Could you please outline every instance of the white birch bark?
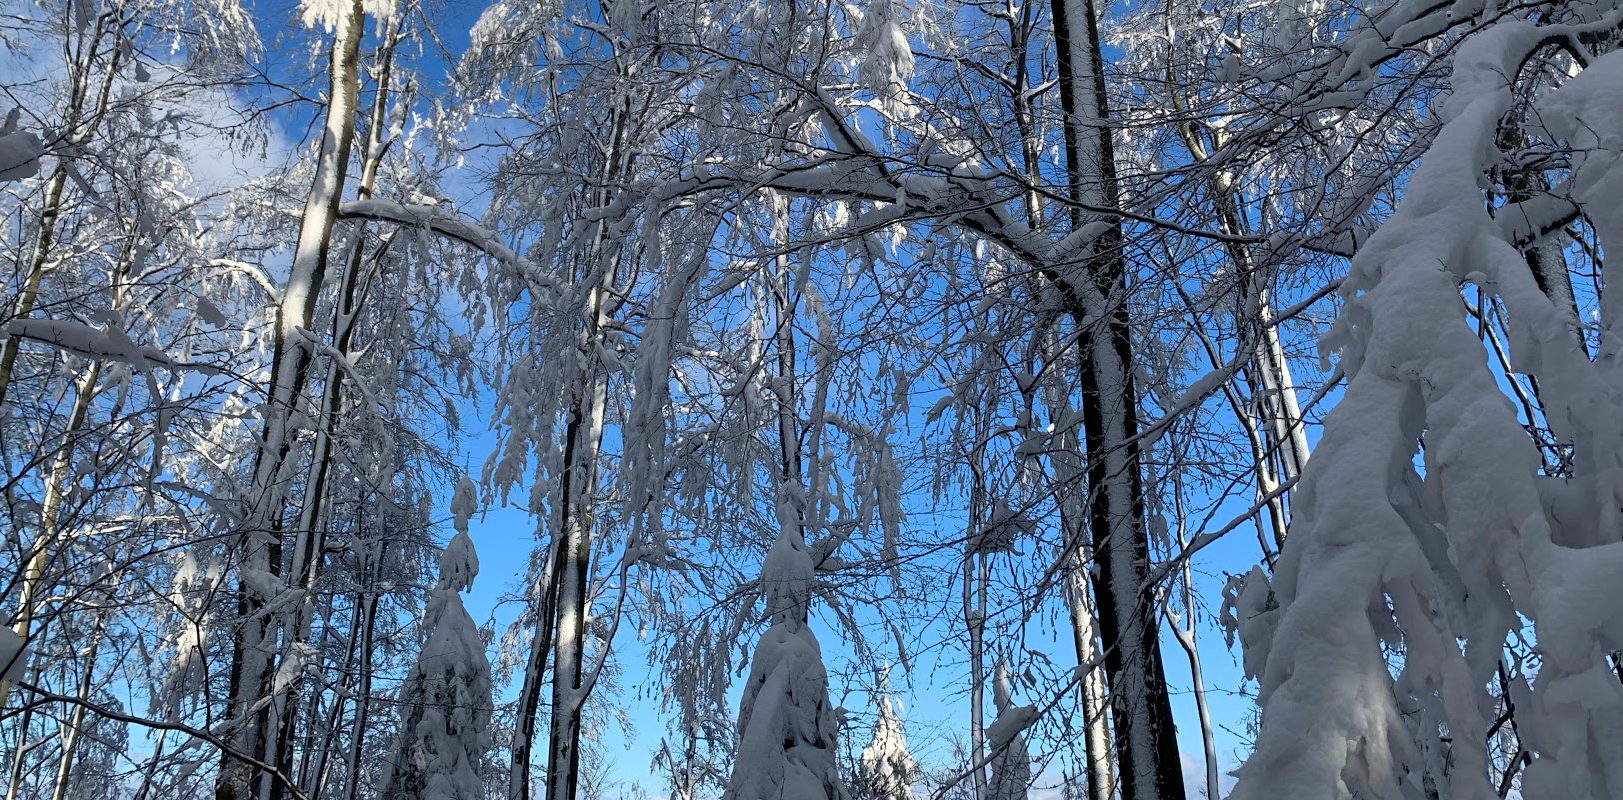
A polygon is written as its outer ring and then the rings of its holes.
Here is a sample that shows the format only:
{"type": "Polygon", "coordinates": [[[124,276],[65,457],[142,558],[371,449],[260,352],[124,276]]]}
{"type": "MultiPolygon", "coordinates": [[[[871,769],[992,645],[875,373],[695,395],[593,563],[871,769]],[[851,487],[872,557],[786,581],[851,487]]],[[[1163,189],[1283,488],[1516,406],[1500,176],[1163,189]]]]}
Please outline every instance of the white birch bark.
{"type": "MultiPolygon", "coordinates": [[[[51,800],[67,800],[67,793],[75,778],[73,767],[79,744],[83,736],[86,711],[85,705],[78,705],[73,710],[62,734],[62,751],[58,759],[58,765],[51,800]]],[[[91,640],[81,656],[87,661],[81,674],[78,695],[81,701],[90,701],[96,675],[96,659],[103,639],[103,622],[98,614],[90,635],[91,640]]]]}
{"type": "MultiPolygon", "coordinates": [[[[364,33],[363,1],[354,0],[336,17],[334,38],[329,57],[329,98],[312,184],[307,194],[287,282],[277,305],[275,340],[262,437],[244,510],[244,532],[238,544],[242,567],[259,575],[282,574],[282,517],[293,470],[292,450],[302,417],[298,409],[311,362],[311,352],[301,333],[310,329],[324,279],[332,230],[342,198],[359,98],[359,46],[364,33]]],[[[244,627],[235,636],[228,716],[233,749],[272,764],[280,757],[273,745],[281,720],[274,714],[274,659],[277,644],[271,620],[258,612],[273,598],[260,596],[246,580],[239,583],[238,617],[244,627]]],[[[251,796],[269,797],[283,789],[244,761],[223,754],[216,786],[216,800],[246,800],[251,796]]]]}
{"type": "MultiPolygon", "coordinates": [[[[63,125],[66,134],[65,151],[74,152],[94,136],[105,119],[114,99],[115,81],[125,54],[115,46],[107,56],[106,70],[97,81],[92,71],[99,56],[103,54],[106,37],[114,34],[105,19],[98,18],[92,26],[81,32],[76,46],[64,43],[64,51],[78,55],[68,60],[69,83],[63,125]]],[[[6,321],[27,317],[34,309],[45,275],[50,272],[69,173],[69,162],[60,158],[46,185],[40,208],[40,218],[30,253],[24,286],[6,313],[6,321]]],[[[7,336],[0,344],[0,409],[4,409],[22,337],[7,336]]]]}

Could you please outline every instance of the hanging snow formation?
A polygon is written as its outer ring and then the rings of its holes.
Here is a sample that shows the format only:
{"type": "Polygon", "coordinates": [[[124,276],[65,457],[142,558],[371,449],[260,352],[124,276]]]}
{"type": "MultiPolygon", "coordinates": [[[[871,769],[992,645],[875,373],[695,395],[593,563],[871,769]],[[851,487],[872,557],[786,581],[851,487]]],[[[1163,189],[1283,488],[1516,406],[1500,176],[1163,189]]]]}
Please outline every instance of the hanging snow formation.
{"type": "Polygon", "coordinates": [[[999,661],[993,681],[994,704],[999,713],[986,732],[987,744],[991,757],[991,774],[987,796],[992,800],[1026,800],[1032,777],[1030,756],[1023,733],[1036,718],[1035,706],[1013,706],[1010,674],[1006,661],[999,661]]]}
{"type": "Polygon", "coordinates": [[[462,604],[460,592],[469,588],[478,571],[477,555],[466,529],[477,502],[471,484],[465,477],[458,486],[452,505],[457,531],[441,556],[439,581],[429,600],[422,627],[425,639],[420,655],[400,690],[401,723],[397,741],[384,768],[382,800],[482,800],[486,795],[481,775],[482,761],[491,741],[490,730],[493,708],[491,671],[480,632],[462,604]]]}
{"type": "Polygon", "coordinates": [[[915,64],[911,47],[902,24],[906,10],[892,0],[873,0],[866,5],[856,38],[861,58],[858,71],[859,79],[877,95],[879,108],[894,118],[906,118],[915,113],[908,96],[908,83],[914,74],[915,64]]]}
{"type": "Polygon", "coordinates": [[[806,622],[815,570],[798,524],[783,526],[762,567],[761,584],[771,625],[756,646],[739,713],[739,740],[733,772],[723,800],[843,800],[846,796],[835,766],[837,721],[818,642],[806,622]]]}
{"type": "MultiPolygon", "coordinates": [[[[1544,43],[1617,27],[1620,11],[1608,6],[1582,24],[1537,26],[1513,19],[1474,34],[1459,47],[1442,130],[1409,183],[1404,201],[1358,255],[1340,292],[1347,305],[1323,346],[1338,349],[1349,381],[1300,484],[1294,524],[1271,583],[1254,570],[1233,602],[1248,671],[1259,680],[1263,722],[1254,753],[1240,770],[1232,798],[1497,799],[1485,736],[1497,715],[1493,691],[1508,638],[1521,636],[1528,620],[1540,659],[1533,677],[1517,674],[1507,686],[1526,762],[1521,796],[1543,800],[1602,800],[1623,796],[1623,688],[1606,657],[1623,643],[1623,375],[1619,371],[1623,306],[1609,295],[1598,303],[1599,351],[1592,362],[1573,336],[1570,317],[1540,291],[1507,226],[1538,224],[1539,204],[1487,212],[1478,182],[1495,159],[1500,120],[1513,106],[1511,79],[1544,43]],[[1537,378],[1545,424],[1571,449],[1563,468],[1548,468],[1486,360],[1483,341],[1466,316],[1461,291],[1466,284],[1503,304],[1514,369],[1537,378]],[[1397,675],[1390,673],[1382,645],[1404,653],[1397,675]]],[[[1623,52],[1612,52],[1537,101],[1526,118],[1543,124],[1542,135],[1573,152],[1570,184],[1555,191],[1580,205],[1608,251],[1623,251],[1623,52]]],[[[1623,286],[1623,260],[1605,265],[1606,286],[1623,286]]]]}
{"type": "Polygon", "coordinates": [[[39,158],[45,153],[42,143],[37,134],[17,128],[22,109],[14,107],[0,128],[0,183],[24,180],[39,174],[39,158]]]}

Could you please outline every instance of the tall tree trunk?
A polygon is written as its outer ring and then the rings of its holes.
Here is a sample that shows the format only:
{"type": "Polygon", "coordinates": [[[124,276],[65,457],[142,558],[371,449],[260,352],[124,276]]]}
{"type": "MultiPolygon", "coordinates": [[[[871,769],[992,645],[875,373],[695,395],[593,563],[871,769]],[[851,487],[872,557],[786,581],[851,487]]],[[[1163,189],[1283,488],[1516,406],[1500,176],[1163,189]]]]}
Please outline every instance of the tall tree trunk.
{"type": "MultiPolygon", "coordinates": [[[[364,14],[361,0],[353,0],[338,21],[329,58],[329,101],[311,188],[307,195],[288,280],[280,298],[263,435],[247,497],[244,532],[239,546],[242,569],[283,582],[282,531],[297,413],[312,358],[309,344],[300,340],[311,327],[326,268],[333,227],[342,196],[352,142],[359,89],[359,45],[364,33],[364,14]]],[[[232,749],[274,764],[281,758],[272,682],[277,641],[271,618],[262,612],[271,598],[256,593],[251,580],[242,580],[237,588],[239,629],[234,638],[227,713],[232,749]]],[[[254,796],[271,797],[281,791],[267,774],[257,776],[252,765],[227,753],[223,754],[215,788],[216,800],[248,800],[254,796]]]]}
{"type": "MultiPolygon", "coordinates": [[[[1097,601],[1119,765],[1118,774],[1122,800],[1183,800],[1185,795],[1174,727],[1161,656],[1153,588],[1148,581],[1149,548],[1144,523],[1144,504],[1131,335],[1126,302],[1127,268],[1119,219],[1108,218],[1109,227],[1094,241],[1091,254],[1080,270],[1063,269],[1069,311],[1079,326],[1090,532],[1099,569],[1097,601]]],[[[1086,220],[1082,205],[1107,214],[1120,207],[1096,14],[1091,0],[1052,0],[1065,128],[1067,163],[1074,198],[1073,225],[1086,220]]]]}
{"type": "Polygon", "coordinates": [[[529,800],[531,759],[547,662],[551,654],[553,627],[557,597],[556,588],[557,576],[562,573],[561,557],[562,541],[555,536],[548,548],[541,576],[534,589],[536,596],[536,628],[532,640],[520,693],[511,758],[507,796],[509,800],[529,800]]]}
{"type": "Polygon", "coordinates": [[[975,800],[988,800],[987,770],[982,761],[986,756],[985,727],[985,627],[987,610],[988,570],[982,546],[988,537],[987,525],[989,519],[985,472],[979,458],[983,458],[989,433],[992,404],[986,396],[988,389],[983,385],[974,407],[974,440],[969,450],[971,479],[968,521],[963,559],[961,601],[968,642],[968,667],[970,675],[969,716],[969,752],[967,761],[972,768],[972,784],[975,800]]]}
{"type": "Polygon", "coordinates": [[[361,593],[361,602],[365,613],[359,647],[358,687],[355,716],[346,762],[345,800],[356,800],[360,791],[362,763],[370,720],[376,621],[381,592],[376,586],[380,581],[381,565],[386,561],[387,541],[380,541],[377,554],[372,565],[373,577],[361,593]]]}
{"type": "Polygon", "coordinates": [[[987,800],[988,795],[986,767],[980,762],[986,757],[984,697],[985,693],[985,623],[987,608],[987,594],[988,572],[984,556],[974,552],[975,531],[976,515],[972,510],[971,534],[969,543],[969,552],[965,553],[963,599],[965,622],[969,638],[970,704],[970,743],[969,764],[973,767],[972,782],[976,800],[987,800]]]}
{"type": "MultiPolygon", "coordinates": [[[[73,710],[62,734],[62,752],[60,756],[51,800],[66,800],[68,789],[74,778],[73,767],[78,745],[82,737],[86,706],[80,703],[73,710]]],[[[95,665],[103,634],[103,621],[98,613],[90,635],[90,642],[83,655],[86,661],[80,680],[78,695],[81,700],[88,701],[92,699],[92,688],[95,677],[95,665]]]]}
{"type": "Polygon", "coordinates": [[[28,555],[22,575],[18,606],[12,629],[25,644],[30,640],[38,596],[43,591],[47,570],[56,552],[61,512],[73,459],[74,446],[86,419],[91,402],[99,392],[97,385],[101,374],[101,361],[92,363],[75,383],[75,393],[60,444],[45,477],[45,493],[41,505],[38,537],[28,550],[28,555]]]}
{"type": "MultiPolygon", "coordinates": [[[[588,593],[598,463],[607,410],[607,373],[596,352],[603,342],[603,333],[611,315],[611,296],[616,272],[606,223],[600,221],[587,262],[587,277],[597,280],[587,295],[586,321],[576,343],[583,368],[566,426],[562,497],[558,505],[561,515],[556,529],[562,532],[555,553],[558,570],[555,576],[556,620],[553,662],[551,721],[546,800],[574,800],[578,791],[582,718],[588,687],[582,671],[590,599],[588,593]]],[[[623,131],[622,118],[616,116],[605,174],[614,175],[619,169],[618,147],[623,131]]]]}
{"type": "MultiPolygon", "coordinates": [[[[18,608],[13,621],[13,630],[26,645],[30,637],[38,597],[45,588],[46,571],[56,555],[61,513],[73,463],[76,439],[85,425],[91,403],[100,393],[99,380],[103,372],[103,361],[93,360],[75,382],[75,396],[66,421],[61,443],[47,470],[44,495],[41,507],[39,535],[29,550],[21,580],[18,608]]],[[[143,215],[129,221],[131,227],[109,277],[109,310],[120,312],[130,275],[137,271],[139,229],[148,221],[143,215]]],[[[10,686],[0,682],[0,705],[4,704],[10,686]]]]}
{"type": "MultiPolygon", "coordinates": [[[[29,267],[22,290],[18,293],[8,314],[8,319],[21,319],[31,313],[37,300],[44,274],[48,271],[48,263],[67,178],[67,165],[60,162],[47,183],[42,205],[40,222],[29,261],[29,267]]],[[[8,335],[0,345],[0,409],[4,408],[22,338],[8,335]]]]}
{"type": "MultiPolygon", "coordinates": [[[[1079,665],[1091,664],[1081,681],[1084,736],[1084,754],[1088,787],[1088,800],[1110,800],[1114,796],[1116,781],[1111,749],[1106,689],[1087,565],[1088,546],[1086,505],[1080,492],[1073,491],[1060,498],[1059,507],[1064,538],[1062,548],[1063,589],[1073,633],[1073,643],[1079,665]]],[[[1074,433],[1063,437],[1054,459],[1056,483],[1064,488],[1082,485],[1083,472],[1074,455],[1079,448],[1074,433]]]]}
{"type": "Polygon", "coordinates": [[[582,714],[585,698],[581,695],[592,537],[592,505],[594,501],[597,450],[602,434],[606,400],[606,380],[594,364],[582,378],[566,432],[564,493],[559,505],[562,516],[557,583],[557,610],[552,687],[551,725],[546,791],[548,800],[573,800],[578,789],[582,714]]]}
{"type": "MultiPolygon", "coordinates": [[[[1251,331],[1250,335],[1241,334],[1240,341],[1252,350],[1252,360],[1247,370],[1264,447],[1263,458],[1257,464],[1259,490],[1266,495],[1296,479],[1305,467],[1309,454],[1302,414],[1277,325],[1273,316],[1266,273],[1258,269],[1247,244],[1231,240],[1225,245],[1236,270],[1244,279],[1242,305],[1252,318],[1239,320],[1237,324],[1251,331]]],[[[1221,230],[1235,238],[1249,233],[1230,181],[1218,178],[1213,185],[1221,230]]],[[[1276,548],[1283,546],[1288,520],[1285,496],[1268,500],[1276,548]]],[[[1190,152],[1202,160],[1207,156],[1198,141],[1191,141],[1190,152]]]]}
{"type": "MultiPolygon", "coordinates": [[[[26,645],[30,636],[36,598],[41,590],[44,573],[54,555],[57,525],[74,436],[82,425],[101,370],[101,362],[95,362],[77,384],[74,405],[70,412],[62,447],[47,473],[39,534],[22,571],[19,607],[13,618],[14,630],[26,645]]],[[[105,119],[113,97],[116,74],[125,56],[116,46],[107,55],[107,70],[97,84],[93,108],[87,109],[92,88],[92,70],[105,37],[110,35],[109,18],[98,15],[92,27],[80,31],[77,49],[65,42],[69,83],[62,128],[70,152],[90,140],[105,119]]],[[[24,285],[0,322],[0,335],[6,322],[27,317],[35,308],[45,275],[51,270],[58,223],[62,213],[70,164],[60,157],[45,187],[38,226],[30,252],[24,285]]],[[[7,335],[0,343],[0,418],[4,415],[7,397],[20,351],[21,337],[7,335]]],[[[32,709],[22,715],[15,768],[20,770],[32,709]]],[[[112,307],[117,309],[121,273],[114,274],[112,307]]],[[[9,682],[0,681],[0,706],[5,706],[11,688],[9,682]]],[[[125,247],[120,267],[127,269],[134,238],[125,247]]],[[[18,782],[14,777],[7,792],[7,800],[15,798],[18,782]]]]}
{"type": "MultiPolygon", "coordinates": [[[[26,646],[31,638],[37,596],[44,587],[46,572],[55,553],[60,513],[76,439],[87,415],[90,403],[96,394],[101,368],[100,362],[94,362],[75,384],[75,397],[67,420],[62,443],[47,472],[40,518],[40,534],[31,547],[23,570],[18,609],[12,628],[26,646]]],[[[30,729],[33,715],[29,706],[20,717],[11,779],[5,796],[6,800],[16,800],[20,787],[25,754],[30,749],[26,740],[30,729]]],[[[10,683],[0,682],[0,705],[4,704],[10,689],[10,683]]]]}
{"type": "MultiPolygon", "coordinates": [[[[574,800],[578,792],[583,711],[593,684],[583,673],[586,625],[591,600],[588,596],[598,464],[607,410],[607,369],[597,352],[604,344],[604,331],[618,304],[613,298],[619,254],[611,242],[607,220],[599,220],[586,258],[584,280],[593,282],[586,296],[585,320],[576,342],[582,371],[566,425],[562,496],[557,506],[559,515],[555,581],[556,619],[554,631],[551,722],[546,793],[547,800],[574,800]]],[[[603,173],[605,186],[618,176],[625,163],[624,141],[630,108],[618,105],[612,112],[607,150],[604,156],[603,173]]],[[[611,198],[606,189],[596,194],[598,207],[607,207],[611,198]]]]}
{"type": "MultiPolygon", "coordinates": [[[[326,776],[329,767],[348,698],[354,695],[354,691],[360,632],[363,619],[364,596],[352,607],[348,632],[345,641],[351,644],[339,669],[342,678],[327,710],[321,728],[314,733],[325,742],[302,767],[298,777],[301,788],[313,800],[319,797],[327,783],[326,776]]],[[[334,606],[337,602],[328,602],[329,611],[334,606]]]]}
{"type": "MultiPolygon", "coordinates": [[[[344,371],[336,359],[329,359],[319,405],[321,424],[313,444],[303,503],[294,532],[296,539],[291,575],[304,594],[284,622],[283,658],[296,657],[310,640],[317,586],[325,564],[323,514],[336,432],[344,404],[344,371]]],[[[400,21],[404,12],[398,8],[389,17],[376,60],[375,79],[377,83],[364,148],[364,156],[356,193],[359,201],[372,198],[377,174],[388,144],[385,140],[394,51],[400,40],[400,21]]],[[[348,250],[338,289],[339,305],[333,316],[333,350],[347,360],[353,355],[353,344],[372,273],[362,273],[367,254],[365,236],[358,232],[348,250]]],[[[297,671],[273,706],[283,722],[276,741],[277,762],[284,773],[292,774],[294,732],[304,681],[302,668],[297,671]]],[[[387,240],[373,256],[381,260],[390,245],[387,240]]],[[[285,788],[277,783],[272,799],[282,797],[285,788]]]]}
{"type": "MultiPolygon", "coordinates": [[[[1088,800],[1110,800],[1115,790],[1115,773],[1112,758],[1105,689],[1087,567],[1086,509],[1076,493],[1060,497],[1059,508],[1064,539],[1062,550],[1063,586],[1078,664],[1091,664],[1081,682],[1081,703],[1084,715],[1084,755],[1088,785],[1088,800]]],[[[1041,152],[1043,145],[1036,132],[1028,63],[1037,4],[1010,1],[1004,15],[1009,29],[1013,64],[1016,68],[1011,99],[1021,139],[1023,164],[1030,187],[1023,197],[1028,226],[1037,231],[1044,225],[1042,195],[1036,188],[1041,185],[1041,152]]],[[[1079,446],[1075,432],[1065,432],[1054,459],[1056,485],[1075,488],[1082,485],[1084,472],[1076,456],[1079,446]]],[[[1050,411],[1052,420],[1068,416],[1069,408],[1062,401],[1050,411]]],[[[1033,276],[1034,296],[1040,296],[1049,289],[1038,274],[1033,276]]]]}

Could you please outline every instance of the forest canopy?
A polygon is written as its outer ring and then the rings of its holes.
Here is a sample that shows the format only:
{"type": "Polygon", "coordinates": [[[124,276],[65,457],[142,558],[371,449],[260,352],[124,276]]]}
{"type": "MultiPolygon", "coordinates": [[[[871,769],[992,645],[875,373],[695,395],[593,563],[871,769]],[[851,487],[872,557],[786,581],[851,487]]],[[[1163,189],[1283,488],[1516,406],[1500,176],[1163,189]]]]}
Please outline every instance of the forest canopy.
{"type": "Polygon", "coordinates": [[[1623,234],[1623,4],[1613,0],[1122,0],[743,0],[495,0],[487,5],[419,0],[0,0],[0,775],[6,799],[642,800],[1186,800],[1612,800],[1623,796],[1623,355],[1623,303],[1607,300],[1606,255],[1623,234]]]}

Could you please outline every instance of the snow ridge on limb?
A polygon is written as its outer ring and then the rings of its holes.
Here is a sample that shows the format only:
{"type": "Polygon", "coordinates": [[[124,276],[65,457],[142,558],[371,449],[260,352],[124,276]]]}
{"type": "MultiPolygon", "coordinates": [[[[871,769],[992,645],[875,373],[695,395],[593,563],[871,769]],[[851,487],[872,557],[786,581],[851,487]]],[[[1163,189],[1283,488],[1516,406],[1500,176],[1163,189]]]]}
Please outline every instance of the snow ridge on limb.
{"type": "Polygon", "coordinates": [[[176,368],[176,362],[159,348],[135,343],[122,328],[112,325],[102,329],[70,320],[36,319],[19,319],[9,322],[5,331],[8,336],[34,340],[84,357],[124,362],[138,369],[150,369],[156,367],[176,368]]]}
{"type": "Polygon", "coordinates": [[[425,204],[404,204],[378,199],[346,201],[339,207],[338,219],[362,219],[392,223],[408,227],[422,228],[473,247],[513,270],[533,287],[552,290],[560,289],[559,282],[552,274],[506,245],[495,232],[477,224],[460,218],[437,206],[425,204]]]}
{"type": "MultiPolygon", "coordinates": [[[[1301,481],[1294,527],[1270,584],[1255,570],[1234,602],[1248,670],[1259,679],[1263,718],[1255,752],[1237,772],[1234,800],[1288,797],[1471,800],[1498,798],[1485,739],[1494,711],[1493,681],[1507,638],[1521,632],[1518,615],[1531,621],[1542,661],[1536,677],[1509,681],[1526,765],[1521,794],[1542,800],[1599,800],[1623,795],[1623,692],[1605,657],[1623,648],[1623,530],[1618,499],[1623,493],[1623,378],[1615,365],[1616,337],[1607,336],[1594,363],[1579,349],[1560,310],[1540,289],[1506,231],[1486,210],[1478,181],[1496,156],[1495,139],[1522,64],[1548,37],[1614,28],[1620,12],[1609,4],[1580,26],[1540,26],[1509,20],[1468,38],[1457,53],[1445,124],[1411,179],[1405,200],[1356,257],[1341,291],[1346,309],[1320,347],[1339,349],[1348,380],[1344,398],[1326,420],[1323,438],[1301,481]],[[1463,283],[1504,305],[1514,369],[1539,379],[1547,424],[1573,451],[1569,473],[1552,477],[1500,386],[1460,301],[1463,283]],[[1396,678],[1389,672],[1382,645],[1401,645],[1405,657],[1396,678]]],[[[1622,248],[1617,87],[1623,83],[1623,54],[1614,51],[1535,104],[1534,116],[1574,150],[1574,199],[1592,213],[1604,244],[1622,248]]],[[[1617,301],[1601,298],[1602,331],[1618,323],[1617,301]]]]}
{"type": "Polygon", "coordinates": [[[0,128],[0,183],[25,180],[38,174],[40,169],[39,159],[44,155],[45,149],[38,135],[28,130],[19,130],[18,125],[21,109],[13,108],[0,128]]]}

